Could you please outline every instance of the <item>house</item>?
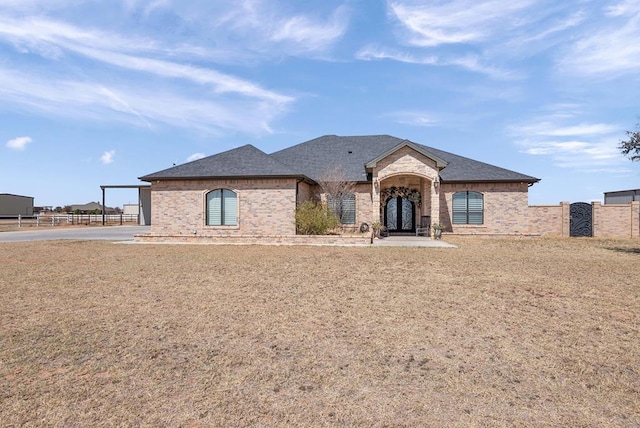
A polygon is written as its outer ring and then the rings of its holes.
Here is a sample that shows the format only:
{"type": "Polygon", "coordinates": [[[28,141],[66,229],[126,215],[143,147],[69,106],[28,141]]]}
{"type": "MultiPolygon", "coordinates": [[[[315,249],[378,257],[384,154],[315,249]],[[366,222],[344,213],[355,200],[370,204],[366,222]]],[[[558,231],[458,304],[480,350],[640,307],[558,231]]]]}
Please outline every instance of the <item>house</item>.
{"type": "Polygon", "coordinates": [[[357,231],[363,223],[383,222],[391,234],[412,234],[426,223],[442,223],[448,233],[473,234],[525,234],[528,226],[528,188],[540,179],[406,140],[386,135],[358,136],[343,136],[327,135],[269,154],[248,145],[140,177],[142,181],[151,182],[151,236],[173,237],[190,235],[217,237],[264,236],[295,236],[294,212],[297,206],[307,200],[327,199],[319,183],[333,171],[340,171],[353,186],[353,192],[344,198],[342,218],[343,225],[357,231]]]}
{"type": "Polygon", "coordinates": [[[19,215],[32,216],[34,211],[34,198],[29,196],[25,196],[6,193],[0,193],[0,215],[5,216],[17,216],[19,215]]]}
{"type": "MultiPolygon", "coordinates": [[[[85,214],[98,213],[102,213],[102,205],[98,202],[91,202],[84,204],[76,204],[70,205],[70,211],[73,213],[85,214]]],[[[106,207],[105,210],[106,214],[117,214],[118,212],[117,208],[106,207]]]]}

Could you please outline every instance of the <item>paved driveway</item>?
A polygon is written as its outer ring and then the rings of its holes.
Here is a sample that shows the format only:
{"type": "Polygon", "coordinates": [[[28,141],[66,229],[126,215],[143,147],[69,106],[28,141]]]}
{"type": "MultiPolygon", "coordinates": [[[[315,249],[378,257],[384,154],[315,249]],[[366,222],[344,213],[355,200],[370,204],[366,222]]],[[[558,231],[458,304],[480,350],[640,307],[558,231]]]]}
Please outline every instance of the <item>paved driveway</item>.
{"type": "Polygon", "coordinates": [[[75,227],[71,228],[57,227],[50,227],[30,228],[20,231],[0,232],[0,242],[42,241],[49,240],[105,240],[122,241],[133,240],[134,234],[146,233],[150,233],[150,226],[118,226],[96,227],[75,227]]]}

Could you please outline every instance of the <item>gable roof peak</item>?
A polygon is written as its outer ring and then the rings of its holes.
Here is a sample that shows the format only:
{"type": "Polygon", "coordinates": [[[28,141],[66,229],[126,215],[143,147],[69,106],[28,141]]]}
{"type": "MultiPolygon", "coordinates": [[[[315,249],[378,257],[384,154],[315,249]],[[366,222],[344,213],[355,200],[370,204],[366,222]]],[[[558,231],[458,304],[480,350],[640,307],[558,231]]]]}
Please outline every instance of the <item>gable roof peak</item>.
{"type": "Polygon", "coordinates": [[[438,156],[437,156],[425,147],[421,145],[415,143],[407,139],[405,139],[390,149],[371,160],[366,163],[365,166],[367,168],[375,168],[378,162],[401,149],[401,148],[408,147],[417,152],[434,161],[439,169],[445,168],[449,163],[438,156]]]}

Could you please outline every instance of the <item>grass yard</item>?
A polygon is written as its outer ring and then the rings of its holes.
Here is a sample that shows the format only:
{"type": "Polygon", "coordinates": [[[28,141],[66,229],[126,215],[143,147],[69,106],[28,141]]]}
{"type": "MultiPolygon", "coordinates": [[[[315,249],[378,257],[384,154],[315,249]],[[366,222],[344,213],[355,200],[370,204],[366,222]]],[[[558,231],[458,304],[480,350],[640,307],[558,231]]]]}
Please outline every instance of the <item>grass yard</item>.
{"type": "Polygon", "coordinates": [[[436,426],[575,427],[640,425],[640,246],[639,240],[447,238],[460,248],[362,248],[154,245],[134,245],[72,241],[0,244],[0,425],[5,426],[172,426],[180,427],[239,426],[436,426]]]}

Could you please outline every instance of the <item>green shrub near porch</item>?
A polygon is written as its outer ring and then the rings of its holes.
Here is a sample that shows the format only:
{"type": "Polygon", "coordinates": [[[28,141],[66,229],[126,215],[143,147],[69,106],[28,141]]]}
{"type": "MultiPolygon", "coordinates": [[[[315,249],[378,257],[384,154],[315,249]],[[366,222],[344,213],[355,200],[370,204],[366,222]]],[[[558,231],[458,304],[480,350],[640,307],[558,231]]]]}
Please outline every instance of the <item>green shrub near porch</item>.
{"type": "Polygon", "coordinates": [[[330,209],[326,204],[319,204],[312,201],[306,201],[296,209],[295,217],[296,229],[298,234],[309,235],[326,235],[332,230],[337,228],[340,224],[340,220],[330,209]]]}

